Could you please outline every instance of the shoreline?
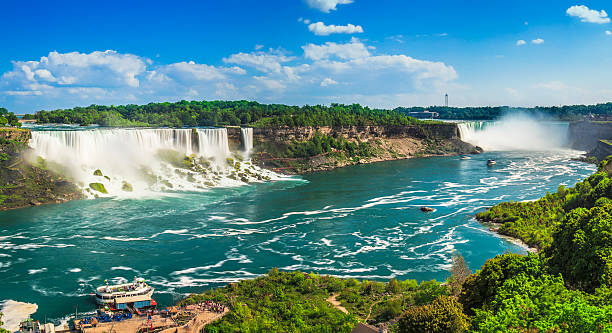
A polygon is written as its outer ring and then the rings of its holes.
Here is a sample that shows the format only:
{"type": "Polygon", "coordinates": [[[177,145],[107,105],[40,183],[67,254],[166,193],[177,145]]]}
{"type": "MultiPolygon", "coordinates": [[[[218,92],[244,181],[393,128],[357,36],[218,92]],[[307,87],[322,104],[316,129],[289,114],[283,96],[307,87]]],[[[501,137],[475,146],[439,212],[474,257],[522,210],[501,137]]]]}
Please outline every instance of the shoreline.
{"type": "Polygon", "coordinates": [[[477,219],[474,215],[474,218],[477,222],[486,227],[488,230],[497,235],[501,238],[516,245],[522,246],[530,253],[537,253],[541,250],[539,248],[530,246],[521,239],[511,236],[500,233],[499,230],[501,228],[501,224],[496,222],[484,221],[477,219]]]}

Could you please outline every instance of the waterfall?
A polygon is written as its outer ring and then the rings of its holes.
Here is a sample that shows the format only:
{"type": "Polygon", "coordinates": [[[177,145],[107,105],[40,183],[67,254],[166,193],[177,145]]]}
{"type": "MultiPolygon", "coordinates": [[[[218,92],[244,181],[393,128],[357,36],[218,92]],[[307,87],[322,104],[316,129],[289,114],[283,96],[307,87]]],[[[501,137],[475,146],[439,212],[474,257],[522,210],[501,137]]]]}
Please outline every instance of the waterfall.
{"type": "Polygon", "coordinates": [[[242,148],[244,153],[246,157],[250,156],[250,154],[253,148],[253,128],[241,128],[241,136],[242,148]]]}
{"type": "Polygon", "coordinates": [[[459,123],[458,126],[461,140],[490,151],[518,151],[522,150],[539,151],[546,151],[559,149],[565,146],[567,133],[567,124],[563,123],[547,121],[543,121],[532,116],[521,114],[511,114],[503,117],[496,121],[475,121],[459,123]]]}
{"type": "MultiPolygon", "coordinates": [[[[70,177],[85,190],[87,195],[96,196],[113,195],[128,192],[191,191],[195,191],[215,186],[229,186],[268,179],[275,174],[257,167],[248,162],[238,163],[242,156],[232,154],[229,148],[227,130],[223,128],[203,128],[201,129],[103,129],[68,131],[33,131],[29,145],[33,150],[34,163],[43,161],[45,166],[70,177]],[[105,190],[100,191],[99,186],[91,183],[104,184],[105,190]]],[[[244,134],[248,138],[252,139],[252,135],[244,134]]]]}
{"type": "Polygon", "coordinates": [[[470,142],[476,132],[484,129],[487,123],[488,122],[482,121],[471,121],[469,122],[463,122],[458,124],[459,133],[460,135],[460,139],[465,142],[470,142]]]}

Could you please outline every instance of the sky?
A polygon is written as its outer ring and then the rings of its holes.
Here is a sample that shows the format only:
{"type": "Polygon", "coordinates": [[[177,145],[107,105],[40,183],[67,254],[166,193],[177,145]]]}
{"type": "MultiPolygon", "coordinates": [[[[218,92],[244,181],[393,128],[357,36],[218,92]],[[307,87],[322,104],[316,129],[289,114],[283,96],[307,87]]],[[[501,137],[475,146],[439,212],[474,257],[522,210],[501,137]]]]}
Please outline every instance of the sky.
{"type": "Polygon", "coordinates": [[[253,100],[263,103],[304,104],[357,103],[374,107],[444,105],[444,94],[448,93],[450,106],[508,105],[520,107],[599,103],[612,101],[612,24],[607,12],[612,6],[609,1],[524,1],[307,0],[139,1],[51,1],[1,0],[0,9],[0,105],[18,113],[97,104],[113,105],[186,100],[253,100]]]}

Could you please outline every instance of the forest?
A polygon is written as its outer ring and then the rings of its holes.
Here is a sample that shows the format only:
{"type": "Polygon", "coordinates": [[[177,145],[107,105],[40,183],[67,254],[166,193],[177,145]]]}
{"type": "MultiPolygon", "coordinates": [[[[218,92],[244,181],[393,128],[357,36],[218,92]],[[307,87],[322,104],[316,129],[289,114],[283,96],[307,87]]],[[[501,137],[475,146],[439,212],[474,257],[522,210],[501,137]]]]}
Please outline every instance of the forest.
{"type": "Polygon", "coordinates": [[[584,116],[593,115],[612,116],[612,103],[608,103],[593,105],[578,105],[556,106],[547,107],[541,106],[526,108],[504,106],[470,107],[446,107],[442,106],[420,107],[398,107],[393,110],[407,114],[411,112],[422,112],[426,110],[439,113],[439,119],[476,120],[489,120],[496,119],[508,113],[524,113],[533,114],[540,117],[545,117],[558,120],[571,121],[583,119],[584,116]]]}
{"type": "Polygon", "coordinates": [[[597,172],[572,188],[560,186],[557,191],[534,202],[499,204],[478,215],[479,219],[503,225],[501,231],[524,240],[539,248],[539,252],[526,255],[507,253],[488,260],[476,273],[472,274],[461,256],[455,253],[448,278],[445,282],[405,280],[371,281],[302,272],[284,272],[274,269],[264,276],[189,296],[183,303],[191,303],[212,300],[229,304],[231,311],[227,316],[205,328],[205,332],[350,332],[357,322],[386,326],[393,333],[419,332],[612,332],[612,179],[612,156],[601,162],[597,172]],[[339,302],[346,312],[333,305],[329,299],[339,302]]]}
{"type": "Polygon", "coordinates": [[[144,105],[134,105],[112,106],[92,105],[88,107],[77,107],[70,109],[61,109],[50,111],[39,111],[32,117],[41,123],[60,123],[86,125],[115,126],[151,126],[172,127],[217,126],[236,125],[257,127],[340,126],[393,125],[406,125],[418,123],[419,121],[402,113],[390,110],[372,109],[357,104],[347,105],[338,104],[309,106],[292,106],[277,104],[261,104],[256,102],[242,101],[181,101],[174,103],[151,103],[144,105]]]}
{"type": "Polygon", "coordinates": [[[68,109],[59,109],[48,111],[42,110],[32,114],[26,114],[23,119],[34,119],[41,123],[57,123],[122,127],[141,127],[150,126],[173,127],[216,126],[235,125],[261,127],[337,126],[388,125],[408,125],[418,121],[409,116],[411,112],[431,111],[439,113],[439,119],[478,120],[489,120],[498,118],[509,113],[529,113],[542,117],[568,121],[579,120],[591,115],[612,117],[612,103],[592,105],[578,105],[524,108],[503,106],[489,107],[445,107],[441,106],[419,107],[398,107],[392,110],[371,108],[357,104],[348,105],[333,103],[329,106],[319,105],[294,106],[279,104],[263,104],[252,101],[183,101],[177,102],[150,103],[145,105],[132,104],[115,106],[93,105],[68,109]]]}

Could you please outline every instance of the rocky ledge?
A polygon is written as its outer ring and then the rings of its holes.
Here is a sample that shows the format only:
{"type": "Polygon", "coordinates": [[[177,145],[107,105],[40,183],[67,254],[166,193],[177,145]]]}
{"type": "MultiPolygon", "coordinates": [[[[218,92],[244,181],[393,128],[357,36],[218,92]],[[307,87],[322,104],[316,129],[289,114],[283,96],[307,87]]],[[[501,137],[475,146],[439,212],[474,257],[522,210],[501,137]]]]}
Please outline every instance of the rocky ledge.
{"type": "Polygon", "coordinates": [[[42,165],[35,165],[25,158],[29,151],[27,144],[32,134],[28,129],[8,128],[0,128],[0,209],[5,210],[45,204],[64,202],[82,197],[82,191],[69,180],[46,168],[42,165]]]}

